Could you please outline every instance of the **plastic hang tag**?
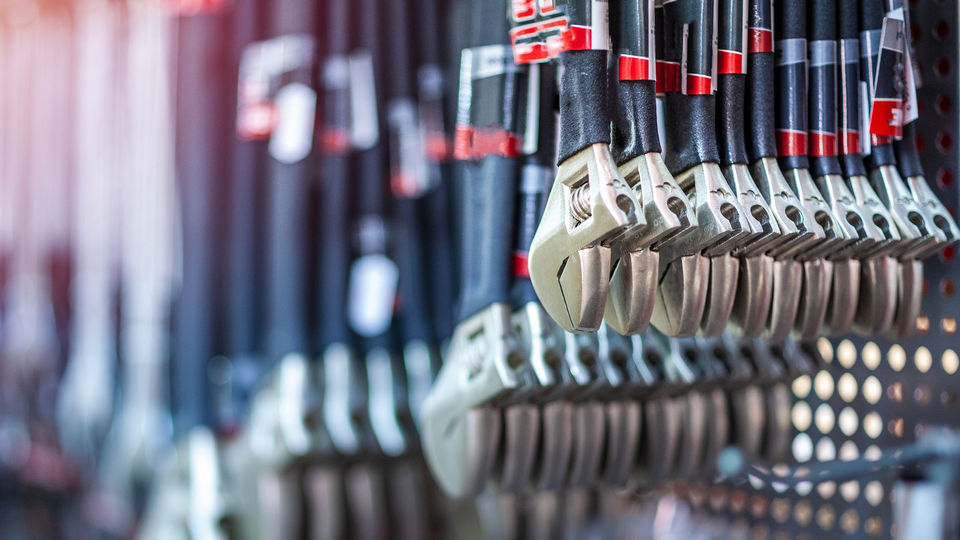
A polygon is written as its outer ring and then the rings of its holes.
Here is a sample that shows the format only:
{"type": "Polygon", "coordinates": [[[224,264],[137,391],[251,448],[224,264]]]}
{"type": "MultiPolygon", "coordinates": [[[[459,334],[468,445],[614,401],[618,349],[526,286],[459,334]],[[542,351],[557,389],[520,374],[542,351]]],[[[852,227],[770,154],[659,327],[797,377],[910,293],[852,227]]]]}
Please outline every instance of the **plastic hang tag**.
{"type": "Polygon", "coordinates": [[[906,125],[918,119],[919,115],[917,100],[917,89],[919,85],[916,75],[914,61],[909,43],[909,38],[906,34],[909,28],[909,21],[907,21],[906,12],[902,6],[887,13],[887,18],[903,22],[904,33],[903,62],[904,63],[902,104],[903,114],[903,124],[906,125]]]}
{"type": "Polygon", "coordinates": [[[876,136],[884,136],[898,138],[902,136],[902,127],[904,123],[903,96],[903,82],[905,39],[904,22],[887,17],[883,22],[881,33],[879,50],[875,69],[872,101],[870,111],[869,134],[876,136]]]}
{"type": "Polygon", "coordinates": [[[399,272],[395,263],[384,255],[376,254],[359,257],[352,265],[350,283],[348,317],[352,329],[361,337],[370,337],[380,335],[387,331],[391,325],[399,276],[399,272]]]}
{"type": "Polygon", "coordinates": [[[295,163],[302,160],[308,156],[312,147],[315,120],[317,95],[315,91],[303,83],[291,83],[281,88],[277,93],[274,100],[276,115],[275,128],[271,137],[268,148],[271,156],[279,162],[288,164],[295,163]]]}

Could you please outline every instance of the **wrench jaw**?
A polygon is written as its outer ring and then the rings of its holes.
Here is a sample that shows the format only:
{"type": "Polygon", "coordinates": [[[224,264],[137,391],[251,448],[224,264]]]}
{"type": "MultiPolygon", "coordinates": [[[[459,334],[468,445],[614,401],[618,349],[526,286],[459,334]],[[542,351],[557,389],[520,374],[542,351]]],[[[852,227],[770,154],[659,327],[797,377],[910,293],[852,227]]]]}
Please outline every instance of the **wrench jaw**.
{"type": "Polygon", "coordinates": [[[599,398],[611,391],[611,382],[607,378],[607,373],[601,369],[600,360],[599,340],[597,334],[579,334],[567,333],[565,346],[566,358],[573,383],[568,397],[572,402],[572,445],[565,485],[569,487],[582,487],[593,484],[599,475],[606,435],[605,408],[599,398]]]}
{"type": "Polygon", "coordinates": [[[833,262],[825,259],[814,259],[803,262],[803,287],[794,327],[793,335],[795,339],[812,339],[819,336],[826,316],[827,309],[831,296],[833,281],[833,262]]]}
{"type": "Polygon", "coordinates": [[[410,429],[413,426],[405,425],[402,419],[404,415],[401,406],[404,400],[400,394],[401,384],[399,373],[395,366],[393,357],[389,351],[384,348],[379,347],[368,351],[365,357],[368,390],[367,394],[368,416],[371,430],[379,453],[387,457],[396,458],[408,454],[412,446],[410,429]]]}
{"type": "Polygon", "coordinates": [[[752,168],[753,178],[772,213],[779,228],[783,241],[770,249],[769,254],[778,259],[790,257],[811,245],[825,238],[825,234],[820,226],[794,193],[781,171],[776,158],[766,157],[756,161],[752,168]]]}
{"type": "Polygon", "coordinates": [[[682,256],[672,262],[666,264],[661,260],[655,305],[651,318],[652,325],[665,334],[671,336],[693,336],[698,329],[705,307],[710,275],[710,260],[698,253],[682,256]]]}
{"type": "Polygon", "coordinates": [[[599,480],[605,485],[617,487],[625,485],[636,457],[642,423],[642,413],[640,404],[629,396],[630,387],[627,375],[628,365],[632,356],[631,342],[605,325],[598,331],[600,350],[600,369],[606,373],[606,378],[610,384],[609,401],[605,403],[607,435],[605,451],[599,480]]]}
{"type": "Polygon", "coordinates": [[[838,175],[826,175],[818,179],[820,184],[826,187],[826,194],[830,207],[837,222],[843,230],[844,236],[856,240],[849,248],[834,255],[834,260],[841,260],[848,257],[861,258],[875,252],[885,240],[883,233],[875,223],[868,218],[869,214],[858,204],[854,196],[847,187],[842,176],[838,175]]]}
{"type": "Polygon", "coordinates": [[[341,456],[353,457],[367,450],[372,446],[372,435],[360,419],[367,414],[363,409],[366,402],[364,376],[360,371],[355,354],[344,344],[335,343],[328,346],[323,352],[323,380],[322,425],[326,426],[334,450],[341,456]]]}
{"type": "Polygon", "coordinates": [[[708,257],[728,253],[742,246],[754,234],[747,224],[744,212],[735,194],[728,184],[717,163],[707,162],[690,168],[676,177],[677,182],[695,203],[698,228],[680,248],[682,254],[699,252],[708,257]]]}
{"type": "Polygon", "coordinates": [[[839,336],[849,333],[853,326],[853,322],[856,315],[857,306],[860,302],[861,281],[861,261],[854,259],[845,259],[832,262],[833,266],[831,293],[823,328],[824,336],[839,336]]]}
{"type": "Polygon", "coordinates": [[[739,336],[758,336],[763,333],[770,315],[774,290],[774,271],[776,262],[773,258],[763,255],[757,255],[740,259],[740,273],[738,279],[736,296],[733,309],[731,314],[729,330],[739,336]]]}
{"type": "Polygon", "coordinates": [[[610,278],[608,295],[604,312],[604,321],[620,334],[627,335],[639,334],[646,330],[652,318],[657,295],[657,283],[660,255],[657,251],[647,248],[628,252],[620,256],[610,278]]]}
{"type": "Polygon", "coordinates": [[[611,243],[630,229],[646,225],[635,195],[620,176],[609,150],[605,144],[599,143],[587,147],[562,163],[548,198],[543,217],[532,242],[529,254],[529,267],[531,281],[548,314],[566,330],[574,332],[592,332],[597,330],[602,322],[609,285],[611,262],[611,243]]]}
{"type": "Polygon", "coordinates": [[[903,240],[898,227],[891,213],[872,187],[868,178],[864,176],[850,176],[849,181],[855,200],[859,204],[865,215],[880,231],[884,238],[876,247],[865,254],[863,258],[878,256],[882,256],[899,251],[903,240]]]}
{"type": "Polygon", "coordinates": [[[934,227],[942,232],[945,239],[928,250],[919,254],[917,258],[923,259],[944,248],[960,240],[960,229],[953,217],[929,186],[924,177],[920,176],[907,177],[907,181],[911,192],[921,208],[925,211],[934,227]]]}
{"type": "Polygon", "coordinates": [[[773,211],[763,198],[759,189],[753,179],[748,165],[739,163],[734,163],[725,167],[722,171],[736,193],[741,206],[744,211],[744,218],[750,226],[751,232],[745,242],[740,254],[747,257],[761,254],[778,245],[785,240],[777,221],[773,216],[773,211]]]}
{"type": "Polygon", "coordinates": [[[512,331],[509,305],[496,303],[459,324],[454,333],[448,357],[423,405],[421,439],[427,461],[439,484],[451,497],[461,498],[481,493],[492,473],[500,441],[502,418],[499,410],[492,405],[521,386],[520,372],[526,364],[526,359],[512,331]]]}
{"type": "Polygon", "coordinates": [[[710,273],[708,289],[704,307],[703,315],[697,335],[702,336],[718,336],[724,332],[731,317],[736,298],[737,284],[739,277],[740,259],[728,253],[710,258],[710,273]]]}
{"type": "Polygon", "coordinates": [[[796,189],[797,196],[808,213],[824,232],[824,238],[821,242],[815,243],[797,255],[799,259],[808,260],[826,257],[844,250],[853,245],[858,239],[847,234],[847,229],[834,214],[830,206],[816,185],[808,169],[799,168],[788,171],[789,178],[796,189]]]}
{"type": "Polygon", "coordinates": [[[892,328],[896,312],[898,291],[898,276],[899,266],[896,259],[886,256],[876,256],[861,262],[861,291],[852,327],[855,332],[863,336],[880,335],[886,334],[892,328]]]}
{"type": "Polygon", "coordinates": [[[916,330],[916,320],[921,310],[923,283],[923,262],[918,260],[900,260],[898,267],[898,278],[897,305],[893,325],[886,337],[892,339],[901,339],[909,336],[916,330]]]}
{"type": "Polygon", "coordinates": [[[440,359],[435,347],[422,340],[416,339],[407,342],[403,348],[403,361],[407,390],[406,394],[407,400],[407,407],[415,427],[419,430],[422,425],[422,407],[436,376],[437,368],[440,364],[440,359]]]}

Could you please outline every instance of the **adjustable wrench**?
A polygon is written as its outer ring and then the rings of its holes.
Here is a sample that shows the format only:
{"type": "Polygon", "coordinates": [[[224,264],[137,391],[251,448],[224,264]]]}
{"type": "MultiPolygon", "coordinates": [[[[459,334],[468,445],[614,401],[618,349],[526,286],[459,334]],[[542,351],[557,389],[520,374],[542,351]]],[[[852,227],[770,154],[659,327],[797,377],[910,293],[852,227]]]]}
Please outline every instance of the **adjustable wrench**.
{"type": "Polygon", "coordinates": [[[806,34],[807,0],[787,0],[778,4],[775,13],[778,32],[776,44],[776,73],[777,103],[778,153],[781,167],[809,212],[825,232],[825,239],[820,243],[809,247],[796,256],[803,261],[803,290],[794,327],[795,334],[807,337],[818,335],[824,319],[831,292],[833,265],[826,257],[850,247],[858,240],[855,231],[847,221],[838,219],[815,183],[809,169],[807,123],[807,45],[806,34]]]}
{"type": "Polygon", "coordinates": [[[762,444],[757,454],[775,463],[787,457],[794,432],[790,417],[790,409],[793,398],[790,387],[792,378],[783,362],[772,354],[769,341],[760,339],[741,340],[739,347],[742,356],[752,363],[757,374],[757,381],[763,389],[765,406],[762,444]]]}
{"type": "Polygon", "coordinates": [[[791,238],[783,234],[770,206],[763,198],[749,170],[746,144],[744,107],[746,98],[747,46],[747,17],[749,5],[747,0],[719,0],[718,43],[717,138],[723,172],[735,191],[743,209],[755,219],[758,229],[751,240],[739,253],[740,269],[731,320],[734,332],[752,336],[760,335],[765,328],[770,311],[773,292],[774,259],[766,254],[769,249],[791,238]]]}
{"type": "Polygon", "coordinates": [[[424,403],[421,437],[427,461],[440,485],[450,496],[463,497],[479,493],[484,487],[495,463],[501,431],[501,415],[495,404],[521,386],[521,376],[527,362],[510,320],[509,291],[511,242],[517,169],[517,138],[513,116],[520,68],[514,64],[509,47],[505,43],[509,35],[503,18],[486,19],[482,3],[473,3],[470,21],[474,32],[473,46],[462,52],[456,151],[459,159],[471,161],[463,165],[461,213],[461,264],[462,284],[458,320],[449,351],[435,383],[424,403]],[[491,101],[508,105],[497,109],[488,106],[491,101]]]}
{"type": "MultiPolygon", "coordinates": [[[[847,249],[830,256],[829,260],[833,263],[833,284],[822,331],[829,335],[840,335],[848,333],[852,327],[860,292],[861,259],[874,253],[888,243],[881,230],[857,202],[844,180],[839,158],[837,107],[837,6],[835,0],[811,0],[808,6],[809,64],[808,79],[810,87],[808,110],[809,150],[810,163],[815,181],[838,220],[845,228],[845,235],[858,240],[847,249]]],[[[816,335],[809,333],[801,337],[812,338],[816,335]]]]}
{"type": "Polygon", "coordinates": [[[859,73],[860,51],[858,23],[858,0],[841,0],[837,6],[837,17],[839,53],[839,64],[838,107],[840,164],[856,201],[864,211],[867,222],[871,222],[881,231],[883,238],[876,248],[861,259],[860,291],[858,301],[854,308],[853,329],[863,335],[884,334],[893,323],[897,298],[897,262],[890,254],[901,241],[900,232],[888,210],[880,200],[870,183],[861,155],[861,138],[860,125],[861,113],[859,73]]]}
{"type": "Polygon", "coordinates": [[[901,99],[897,70],[902,68],[902,58],[905,48],[902,21],[891,20],[890,28],[894,30],[899,26],[901,33],[889,32],[886,43],[882,43],[884,20],[884,0],[861,0],[859,5],[860,55],[860,85],[866,84],[870,102],[870,153],[866,159],[871,184],[890,213],[900,233],[901,241],[898,249],[893,253],[900,261],[898,268],[899,285],[894,323],[890,333],[902,336],[912,332],[919,312],[922,294],[923,266],[919,257],[947,239],[942,229],[938,228],[910,191],[896,167],[895,151],[892,144],[896,130],[890,131],[883,126],[898,128],[898,122],[884,121],[884,116],[900,105],[901,99]],[[881,48],[887,52],[881,55],[881,48]]]}
{"type": "MultiPolygon", "coordinates": [[[[607,301],[613,259],[612,246],[629,230],[645,225],[645,219],[635,193],[622,178],[608,146],[610,139],[610,113],[607,88],[607,59],[609,35],[607,24],[607,2],[600,0],[567,0],[560,7],[569,24],[562,41],[564,49],[560,54],[560,131],[557,175],[549,194],[544,214],[530,249],[529,262],[531,280],[547,312],[567,331],[582,332],[596,331],[602,322],[607,301]]],[[[520,25],[527,14],[513,11],[512,23],[520,25]]],[[[542,13],[548,4],[536,7],[542,13]]]]}
{"type": "Polygon", "coordinates": [[[629,479],[637,455],[642,425],[642,411],[641,404],[633,398],[633,389],[628,373],[632,352],[632,345],[628,338],[617,333],[604,324],[598,333],[600,368],[606,372],[606,377],[611,388],[605,404],[606,442],[604,456],[599,479],[606,486],[624,486],[629,479]]]}
{"type": "Polygon", "coordinates": [[[129,48],[125,71],[129,78],[120,82],[126,93],[130,112],[126,139],[131,159],[123,186],[121,266],[122,289],[121,351],[124,363],[123,394],[104,449],[104,482],[121,497],[129,497],[136,482],[149,481],[154,465],[170,443],[172,423],[164,398],[168,386],[166,358],[169,345],[166,332],[169,303],[178,277],[174,259],[174,198],[173,127],[169,120],[171,111],[169,74],[170,20],[166,10],[150,5],[131,5],[128,9],[129,48]]]}
{"type": "Polygon", "coordinates": [[[723,362],[728,374],[723,385],[726,390],[732,416],[730,422],[730,442],[741,448],[748,455],[758,457],[763,440],[765,419],[765,392],[760,380],[760,375],[748,359],[743,356],[738,343],[731,334],[725,333],[721,338],[717,338],[707,343],[716,358],[723,362]]]}
{"type": "Polygon", "coordinates": [[[555,71],[550,64],[535,64],[528,67],[527,122],[524,137],[524,148],[534,151],[525,157],[519,181],[511,300],[514,309],[512,321],[529,362],[528,386],[524,402],[513,405],[504,410],[504,453],[499,487],[503,491],[521,491],[531,482],[539,489],[555,489],[561,486],[566,476],[572,441],[572,406],[562,395],[569,387],[571,377],[564,355],[564,331],[549,316],[543,308],[530,281],[527,263],[528,251],[541,216],[548,186],[552,180],[556,134],[555,108],[556,104],[555,71]]]}
{"type": "Polygon", "coordinates": [[[824,240],[824,231],[798,197],[783,175],[777,162],[776,107],[774,83],[775,65],[772,0],[750,0],[748,18],[747,123],[747,148],[754,180],[770,208],[784,238],[783,243],[770,250],[769,254],[775,259],[773,271],[773,287],[770,311],[764,336],[778,341],[787,337],[793,328],[800,300],[803,265],[793,257],[809,245],[824,240]]]}
{"type": "Polygon", "coordinates": [[[617,246],[623,253],[614,253],[614,263],[604,317],[613,330],[621,334],[638,334],[648,327],[654,306],[661,247],[674,243],[695,230],[697,222],[686,195],[677,184],[663,162],[656,118],[656,85],[655,40],[653,36],[653,0],[628,0],[613,3],[611,18],[615,21],[611,33],[617,63],[616,110],[614,117],[612,151],[624,179],[634,190],[644,213],[646,227],[634,227],[617,246]]]}
{"type": "Polygon", "coordinates": [[[690,200],[696,211],[698,229],[683,241],[661,250],[657,300],[653,315],[653,324],[667,335],[688,336],[700,332],[718,335],[729,319],[735,297],[739,263],[730,253],[751,240],[759,226],[751,215],[744,213],[737,197],[720,170],[715,128],[714,71],[715,4],[713,0],[669,0],[658,4],[658,48],[663,47],[662,63],[664,76],[657,79],[665,93],[666,121],[671,129],[666,130],[666,165],[690,200]]]}

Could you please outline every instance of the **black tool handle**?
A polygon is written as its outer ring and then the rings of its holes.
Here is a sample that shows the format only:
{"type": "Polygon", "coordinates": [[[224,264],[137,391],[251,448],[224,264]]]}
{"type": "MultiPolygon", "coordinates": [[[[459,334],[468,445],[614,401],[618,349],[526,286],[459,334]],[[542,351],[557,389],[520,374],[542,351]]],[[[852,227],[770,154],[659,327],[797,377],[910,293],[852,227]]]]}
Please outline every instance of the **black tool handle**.
{"type": "Polygon", "coordinates": [[[617,163],[621,164],[648,153],[661,151],[656,117],[656,79],[653,42],[650,38],[653,23],[652,2],[648,0],[626,0],[611,4],[611,19],[614,23],[611,34],[616,64],[616,108],[613,117],[612,150],[617,163]]]}
{"type": "Polygon", "coordinates": [[[733,164],[748,164],[747,148],[745,132],[745,102],[747,81],[746,70],[747,51],[746,44],[746,0],[718,0],[719,6],[718,37],[718,48],[717,126],[716,130],[721,164],[725,166],[733,164]]]}
{"type": "MultiPolygon", "coordinates": [[[[671,127],[666,134],[667,153],[665,157],[666,164],[671,173],[676,175],[696,165],[707,162],[719,162],[716,134],[716,104],[712,86],[714,47],[714,0],[683,0],[665,5],[663,31],[664,53],[666,61],[686,66],[686,72],[679,84],[679,92],[666,92],[666,121],[671,127]]],[[[675,83],[667,85],[677,87],[675,83]]]]}
{"type": "Polygon", "coordinates": [[[858,23],[859,11],[858,0],[839,0],[838,7],[837,27],[839,48],[839,87],[838,97],[839,113],[838,117],[839,127],[839,148],[841,164],[846,176],[866,176],[866,171],[861,154],[861,137],[867,135],[860,132],[859,68],[860,56],[859,31],[858,23]]]}
{"type": "Polygon", "coordinates": [[[903,138],[895,143],[896,155],[899,169],[903,177],[911,177],[924,176],[923,166],[919,156],[916,140],[916,122],[912,122],[903,126],[903,138]]]}
{"type": "Polygon", "coordinates": [[[560,111],[560,146],[557,163],[562,163],[581,150],[593,144],[602,143],[610,144],[610,114],[607,89],[607,52],[600,50],[572,50],[561,53],[560,60],[563,66],[559,87],[560,111]]]}
{"type": "Polygon", "coordinates": [[[517,170],[519,161],[515,158],[489,154],[478,164],[465,168],[468,174],[464,181],[460,209],[463,220],[461,227],[462,236],[461,293],[458,320],[462,321],[477,313],[493,303],[509,302],[510,272],[517,170]]]}
{"type": "Polygon", "coordinates": [[[775,65],[772,0],[749,0],[748,23],[748,56],[746,114],[748,129],[746,129],[748,157],[752,163],[762,158],[777,157],[777,150],[775,133],[776,125],[774,77],[775,65]]]}
{"type": "Polygon", "coordinates": [[[809,164],[807,156],[807,103],[806,20],[807,4],[806,0],[783,0],[777,3],[775,15],[777,33],[775,46],[776,60],[775,72],[777,144],[780,165],[785,170],[808,168],[809,164]]]}
{"type": "Polygon", "coordinates": [[[217,316],[219,295],[218,262],[225,254],[219,251],[225,243],[218,235],[217,224],[225,222],[220,214],[222,206],[216,202],[228,173],[233,114],[231,102],[237,88],[226,59],[230,58],[229,15],[219,12],[180,17],[177,21],[177,42],[176,165],[182,213],[182,258],[183,272],[180,294],[174,307],[171,373],[175,432],[182,434],[199,425],[208,425],[214,420],[206,364],[218,351],[218,325],[217,316]]]}
{"type": "Polygon", "coordinates": [[[837,12],[835,0],[809,0],[808,54],[809,62],[808,78],[810,87],[808,106],[809,138],[808,150],[810,157],[811,167],[814,177],[842,174],[838,153],[839,147],[837,137],[837,37],[836,22],[837,12]]]}

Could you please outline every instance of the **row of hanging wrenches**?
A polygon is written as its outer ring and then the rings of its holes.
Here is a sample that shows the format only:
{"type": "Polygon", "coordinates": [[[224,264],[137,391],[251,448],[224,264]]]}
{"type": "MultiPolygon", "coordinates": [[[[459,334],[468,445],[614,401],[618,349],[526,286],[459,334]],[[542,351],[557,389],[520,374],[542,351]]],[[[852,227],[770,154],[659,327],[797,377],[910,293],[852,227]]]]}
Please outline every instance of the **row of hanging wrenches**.
{"type": "Polygon", "coordinates": [[[924,181],[908,116],[914,85],[900,82],[908,71],[907,10],[900,2],[783,1],[775,9],[771,0],[669,0],[616,2],[580,0],[568,2],[513,2],[509,11],[514,59],[519,65],[556,60],[559,67],[560,125],[557,174],[530,249],[529,274],[545,310],[565,331],[595,333],[604,321],[623,335],[642,333],[650,323],[669,336],[716,336],[727,330],[745,336],[809,339],[820,335],[908,333],[919,311],[923,259],[957,239],[955,222],[924,181]],[[662,112],[664,149],[662,159],[656,112],[662,112]],[[868,107],[861,112],[861,86],[867,87],[868,107]]]}
{"type": "MultiPolygon", "coordinates": [[[[693,334],[705,326],[705,311],[724,321],[712,332],[720,336],[734,307],[739,260],[765,254],[779,231],[759,190],[740,180],[740,194],[731,191],[719,166],[711,95],[668,95],[668,110],[703,136],[686,154],[691,162],[664,163],[658,134],[652,2],[616,2],[613,37],[619,79],[613,116],[607,106],[608,53],[604,48],[566,50],[559,62],[515,63],[519,39],[509,37],[507,25],[485,17],[487,6],[470,3],[470,45],[462,50],[455,155],[460,167],[461,288],[458,323],[438,377],[423,405],[421,435],[426,458],[440,486],[452,496],[465,497],[491,490],[503,493],[595,486],[648,486],[673,478],[709,474],[719,450],[736,443],[756,455],[783,457],[789,444],[789,381],[822,365],[815,349],[789,341],[784,347],[749,337],[674,337],[649,327],[659,310],[684,316],[693,334]],[[538,253],[555,261],[553,297],[541,294],[533,260],[538,253]],[[662,273],[673,273],[679,287],[687,277],[705,290],[686,295],[685,305],[662,286],[662,273]],[[579,286],[581,278],[602,282],[609,275],[612,294],[579,286]],[[547,196],[560,139],[558,181],[547,196]],[[744,200],[756,225],[741,226],[744,200]],[[587,238],[598,230],[604,239],[597,243],[587,238]],[[585,332],[587,319],[599,332],[585,332]]],[[[603,40],[580,39],[577,44],[603,44],[603,40]]],[[[769,255],[768,273],[777,260],[769,255]]]]}

